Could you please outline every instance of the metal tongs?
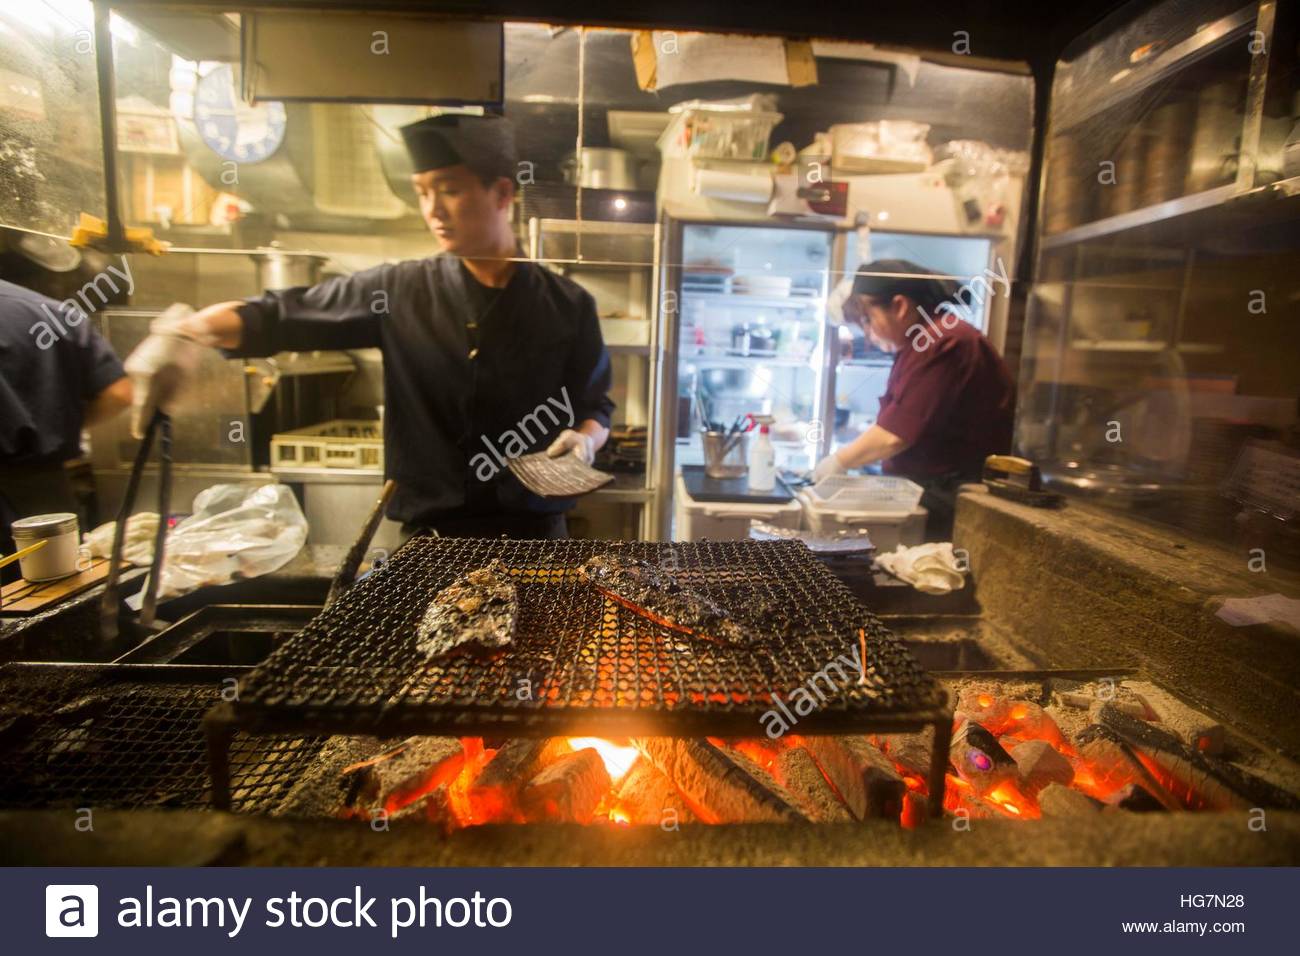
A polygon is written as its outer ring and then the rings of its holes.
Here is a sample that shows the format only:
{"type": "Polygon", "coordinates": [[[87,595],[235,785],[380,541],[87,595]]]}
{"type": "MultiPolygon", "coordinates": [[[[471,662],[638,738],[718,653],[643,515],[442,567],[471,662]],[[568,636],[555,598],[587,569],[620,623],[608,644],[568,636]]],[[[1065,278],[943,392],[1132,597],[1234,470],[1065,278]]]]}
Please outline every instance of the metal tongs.
{"type": "Polygon", "coordinates": [[[157,593],[163,560],[171,487],[171,446],[172,436],[170,415],[157,409],[150,421],[135,457],[125,493],[117,515],[108,574],[100,606],[101,634],[106,641],[118,637],[120,608],[118,593],[126,526],[133,509],[141,478],[153,444],[155,434],[160,432],[159,453],[158,527],[156,531],[151,565],[145,588],[145,594],[137,622],[147,628],[152,626],[156,612],[157,593]]]}

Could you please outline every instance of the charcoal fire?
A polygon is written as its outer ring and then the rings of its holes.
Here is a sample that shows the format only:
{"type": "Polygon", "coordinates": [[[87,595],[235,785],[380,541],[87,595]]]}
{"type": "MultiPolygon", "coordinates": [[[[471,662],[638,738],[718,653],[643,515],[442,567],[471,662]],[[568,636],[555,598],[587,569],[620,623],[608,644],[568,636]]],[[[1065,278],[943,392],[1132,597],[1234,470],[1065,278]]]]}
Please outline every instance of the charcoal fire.
{"type": "Polygon", "coordinates": [[[458,652],[494,652],[509,646],[514,640],[518,614],[518,598],[508,570],[500,560],[494,560],[485,566],[469,572],[439,592],[434,598],[416,629],[416,647],[425,657],[431,659],[458,652]]]}
{"type": "Polygon", "coordinates": [[[755,635],[731,618],[727,611],[705,596],[685,588],[669,573],[645,561],[607,554],[594,557],[579,566],[579,576],[609,599],[658,624],[697,639],[734,647],[746,647],[755,642],[755,635]]]}
{"type": "MultiPolygon", "coordinates": [[[[391,819],[449,829],[486,824],[552,823],[660,826],[776,822],[808,825],[893,820],[908,828],[923,825],[928,792],[929,734],[896,733],[867,736],[785,735],[781,737],[604,739],[599,737],[481,738],[417,737],[393,745],[366,738],[332,738],[321,750],[318,770],[304,774],[280,812],[370,820],[384,812],[391,819]]],[[[976,819],[1064,818],[1118,813],[1292,805],[1287,794],[1225,761],[1207,756],[1171,730],[1168,722],[1141,718],[1108,704],[1080,706],[1084,699],[1097,702],[1094,687],[1067,691],[1081,699],[1040,705],[1030,684],[1009,684],[1017,698],[987,686],[957,696],[1002,733],[961,710],[950,749],[944,806],[948,813],[976,819]]],[[[1040,701],[1054,693],[1040,684],[1040,701]]]]}

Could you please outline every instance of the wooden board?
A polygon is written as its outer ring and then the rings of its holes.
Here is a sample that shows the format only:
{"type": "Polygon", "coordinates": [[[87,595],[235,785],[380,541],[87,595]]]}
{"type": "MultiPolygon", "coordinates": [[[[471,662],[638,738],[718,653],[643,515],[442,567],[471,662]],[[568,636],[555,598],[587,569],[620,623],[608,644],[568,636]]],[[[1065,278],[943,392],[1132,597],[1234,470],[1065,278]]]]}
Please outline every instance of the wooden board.
{"type": "Polygon", "coordinates": [[[20,580],[4,585],[0,592],[0,614],[33,614],[83,591],[105,579],[108,573],[110,562],[105,558],[95,558],[87,569],[71,576],[50,582],[36,583],[20,580]]]}

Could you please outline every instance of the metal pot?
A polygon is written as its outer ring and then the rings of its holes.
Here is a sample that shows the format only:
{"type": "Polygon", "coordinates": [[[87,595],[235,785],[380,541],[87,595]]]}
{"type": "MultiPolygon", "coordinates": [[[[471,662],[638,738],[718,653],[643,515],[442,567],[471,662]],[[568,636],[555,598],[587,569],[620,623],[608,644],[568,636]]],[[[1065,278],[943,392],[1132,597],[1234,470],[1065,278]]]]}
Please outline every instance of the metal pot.
{"type": "Polygon", "coordinates": [[[635,190],[637,182],[635,158],[625,150],[610,148],[582,148],[580,164],[577,155],[571,154],[561,163],[561,169],[568,184],[591,189],[614,189],[635,190]]]}
{"type": "Polygon", "coordinates": [[[261,289],[276,290],[316,284],[319,280],[322,269],[328,258],[324,256],[308,253],[299,253],[270,248],[250,256],[257,269],[257,283],[261,289]]]}

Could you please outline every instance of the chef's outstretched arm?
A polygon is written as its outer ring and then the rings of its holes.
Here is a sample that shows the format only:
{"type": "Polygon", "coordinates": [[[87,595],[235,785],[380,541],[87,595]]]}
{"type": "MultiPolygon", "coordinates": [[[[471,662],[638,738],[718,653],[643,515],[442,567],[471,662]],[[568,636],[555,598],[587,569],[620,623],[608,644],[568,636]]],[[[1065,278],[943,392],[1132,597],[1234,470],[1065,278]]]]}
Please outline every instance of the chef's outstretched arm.
{"type": "Polygon", "coordinates": [[[888,459],[905,450],[909,445],[903,439],[878,424],[874,424],[847,445],[822,459],[814,470],[813,478],[815,482],[848,470],[888,459]]]}
{"type": "Polygon", "coordinates": [[[149,335],[132,353],[124,364],[133,388],[132,432],[139,438],[156,408],[167,409],[191,378],[206,349],[221,349],[231,356],[267,356],[283,350],[344,349],[377,346],[380,340],[380,322],[387,313],[385,283],[389,275],[387,265],[348,276],[335,277],[313,286],[265,292],[261,297],[217,303],[196,312],[182,304],[170,307],[151,322],[149,335]]]}

